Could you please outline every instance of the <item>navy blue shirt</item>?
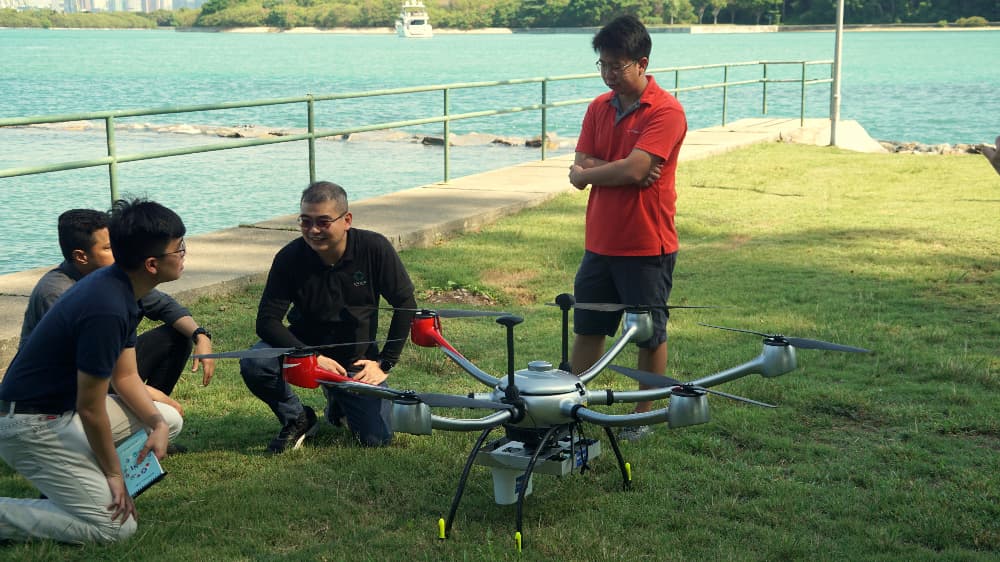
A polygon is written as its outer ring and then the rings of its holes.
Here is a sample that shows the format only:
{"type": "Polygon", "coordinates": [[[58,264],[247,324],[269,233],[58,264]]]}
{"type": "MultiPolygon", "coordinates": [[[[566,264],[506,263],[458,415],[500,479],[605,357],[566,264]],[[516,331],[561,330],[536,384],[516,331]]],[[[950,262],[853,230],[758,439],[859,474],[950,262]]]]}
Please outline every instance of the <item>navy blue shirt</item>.
{"type": "Polygon", "coordinates": [[[0,384],[0,400],[15,401],[23,405],[66,411],[76,408],[78,369],[94,377],[109,378],[124,347],[135,347],[136,332],[141,316],[129,278],[123,270],[114,265],[100,269],[85,277],[63,294],[37,325],[28,341],[19,349],[0,384]]]}

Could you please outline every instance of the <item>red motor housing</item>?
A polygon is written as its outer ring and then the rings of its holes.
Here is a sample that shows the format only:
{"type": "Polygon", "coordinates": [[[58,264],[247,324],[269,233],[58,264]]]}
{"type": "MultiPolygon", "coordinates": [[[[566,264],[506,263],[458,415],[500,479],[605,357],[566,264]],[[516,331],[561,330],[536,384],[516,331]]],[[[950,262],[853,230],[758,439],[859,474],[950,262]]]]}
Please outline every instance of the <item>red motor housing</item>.
{"type": "Polygon", "coordinates": [[[302,352],[288,354],[282,357],[282,373],[285,380],[290,384],[305,388],[317,388],[320,381],[345,382],[353,380],[349,377],[343,376],[318,366],[318,356],[314,353],[302,352]]]}
{"type": "Polygon", "coordinates": [[[438,314],[432,311],[423,310],[416,313],[411,324],[411,339],[414,344],[424,347],[444,347],[457,354],[462,355],[442,336],[440,321],[438,314]]]}

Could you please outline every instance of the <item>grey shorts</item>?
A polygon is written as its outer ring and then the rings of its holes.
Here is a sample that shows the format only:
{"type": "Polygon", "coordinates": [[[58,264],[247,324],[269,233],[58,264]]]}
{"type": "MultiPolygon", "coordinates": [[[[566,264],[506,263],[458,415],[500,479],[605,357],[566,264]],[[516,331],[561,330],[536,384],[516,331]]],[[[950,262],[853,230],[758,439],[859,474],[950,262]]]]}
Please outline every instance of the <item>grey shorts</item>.
{"type": "MultiPolygon", "coordinates": [[[[672,276],[677,253],[654,256],[606,256],[586,251],[576,275],[574,283],[574,296],[577,302],[633,304],[637,305],[666,304],[672,288],[672,276]]],[[[602,312],[574,309],[574,333],[581,335],[596,335],[615,336],[621,321],[622,312],[602,312]]],[[[664,308],[651,310],[654,327],[654,334],[648,341],[638,343],[640,347],[655,348],[667,340],[666,325],[669,314],[668,310],[664,308]]]]}

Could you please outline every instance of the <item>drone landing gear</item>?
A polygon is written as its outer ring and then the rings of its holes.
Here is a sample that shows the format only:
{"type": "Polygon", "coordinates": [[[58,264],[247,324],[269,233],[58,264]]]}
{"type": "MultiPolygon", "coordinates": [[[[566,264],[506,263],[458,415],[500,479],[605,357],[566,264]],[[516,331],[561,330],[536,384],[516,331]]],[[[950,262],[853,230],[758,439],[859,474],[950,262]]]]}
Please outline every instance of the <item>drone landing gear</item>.
{"type": "MultiPolygon", "coordinates": [[[[583,438],[574,431],[575,423],[549,427],[543,434],[539,431],[526,431],[521,428],[507,427],[507,436],[485,444],[487,437],[496,427],[487,428],[480,435],[466,461],[447,519],[439,519],[439,539],[445,539],[449,534],[473,464],[489,466],[493,472],[495,501],[499,504],[517,504],[515,543],[517,550],[522,550],[523,499],[532,492],[532,477],[535,472],[563,476],[578,468],[582,472],[589,468],[588,461],[599,456],[601,452],[600,440],[583,438]],[[512,436],[523,437],[524,441],[512,440],[512,436]]],[[[628,466],[624,461],[614,434],[605,428],[623,476],[623,489],[630,489],[631,478],[628,466]]]]}

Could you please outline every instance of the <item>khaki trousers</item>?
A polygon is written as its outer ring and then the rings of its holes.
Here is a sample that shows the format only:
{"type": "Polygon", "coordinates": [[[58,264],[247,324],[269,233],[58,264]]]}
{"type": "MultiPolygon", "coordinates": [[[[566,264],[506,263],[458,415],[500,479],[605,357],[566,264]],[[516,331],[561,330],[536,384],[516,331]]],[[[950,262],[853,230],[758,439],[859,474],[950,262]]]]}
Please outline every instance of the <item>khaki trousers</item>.
{"type": "MultiPolygon", "coordinates": [[[[132,517],[123,523],[111,520],[107,507],[111,502],[111,492],[87,440],[79,416],[72,410],[61,415],[15,414],[0,416],[0,456],[16,471],[31,482],[47,499],[0,498],[0,539],[26,541],[35,538],[74,543],[100,542],[105,543],[126,539],[136,532],[136,522],[132,517]]],[[[107,407],[113,436],[116,443],[144,427],[114,396],[108,396],[107,407]]],[[[178,412],[166,404],[155,403],[169,426],[171,439],[181,432],[183,422],[178,412]]]]}

